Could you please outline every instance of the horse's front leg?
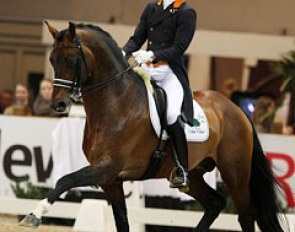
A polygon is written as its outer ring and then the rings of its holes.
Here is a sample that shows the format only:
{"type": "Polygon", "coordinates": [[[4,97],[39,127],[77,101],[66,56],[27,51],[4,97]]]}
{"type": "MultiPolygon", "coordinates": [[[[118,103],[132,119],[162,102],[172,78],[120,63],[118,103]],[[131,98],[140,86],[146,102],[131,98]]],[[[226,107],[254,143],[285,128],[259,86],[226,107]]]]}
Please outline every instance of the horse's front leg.
{"type": "Polygon", "coordinates": [[[53,191],[49,194],[48,198],[42,200],[32,212],[28,215],[21,221],[20,225],[27,226],[36,227],[40,225],[42,216],[47,213],[54,202],[59,199],[59,196],[63,193],[75,187],[89,186],[94,185],[105,185],[111,182],[116,178],[117,174],[116,169],[111,165],[102,162],[98,165],[90,166],[83,168],[76,172],[71,173],[59,179],[53,191]]]}
{"type": "Polygon", "coordinates": [[[129,225],[128,221],[126,205],[124,193],[123,188],[123,182],[121,181],[117,181],[110,185],[102,186],[101,186],[104,191],[106,195],[107,200],[111,203],[116,226],[118,232],[129,232],[129,225]]]}

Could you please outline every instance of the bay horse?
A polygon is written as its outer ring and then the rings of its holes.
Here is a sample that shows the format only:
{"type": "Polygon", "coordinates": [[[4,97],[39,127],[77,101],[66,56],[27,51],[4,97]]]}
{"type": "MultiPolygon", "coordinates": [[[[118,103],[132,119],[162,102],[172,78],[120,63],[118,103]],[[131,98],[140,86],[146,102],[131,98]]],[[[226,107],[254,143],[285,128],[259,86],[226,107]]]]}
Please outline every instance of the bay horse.
{"type": "MultiPolygon", "coordinates": [[[[133,71],[126,60],[117,44],[109,34],[100,28],[92,25],[76,24],[70,23],[67,29],[59,31],[46,22],[49,30],[54,39],[53,49],[50,56],[50,61],[55,71],[53,104],[53,108],[59,112],[64,112],[69,106],[71,100],[77,100],[82,97],[86,113],[86,123],[84,133],[83,149],[90,165],[59,179],[54,189],[23,221],[24,225],[36,226],[40,224],[42,216],[59,197],[62,193],[74,187],[100,185],[111,205],[118,232],[129,232],[129,226],[123,188],[123,182],[129,180],[140,180],[149,166],[152,154],[157,144],[158,140],[150,120],[147,92],[144,82],[133,71]]],[[[210,134],[207,141],[195,143],[188,143],[189,157],[189,189],[188,194],[201,203],[204,208],[204,214],[197,226],[194,228],[194,232],[206,232],[225,206],[226,202],[224,197],[204,181],[203,175],[217,167],[235,205],[242,231],[247,232],[254,232],[254,224],[256,220],[262,232],[282,232],[284,227],[280,223],[280,206],[275,192],[278,187],[252,124],[245,114],[233,103],[226,97],[215,91],[200,91],[194,93],[194,98],[203,108],[208,120],[210,134]]],[[[171,147],[167,146],[165,159],[161,167],[153,178],[168,178],[174,164],[172,157],[171,147]]]]}

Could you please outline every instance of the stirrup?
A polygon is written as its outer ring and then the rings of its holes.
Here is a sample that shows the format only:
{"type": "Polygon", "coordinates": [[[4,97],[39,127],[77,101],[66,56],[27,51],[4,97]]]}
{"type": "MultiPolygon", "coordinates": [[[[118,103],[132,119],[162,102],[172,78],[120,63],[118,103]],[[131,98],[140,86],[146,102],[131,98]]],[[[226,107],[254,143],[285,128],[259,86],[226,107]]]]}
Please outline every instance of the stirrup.
{"type": "Polygon", "coordinates": [[[174,167],[170,175],[170,188],[177,188],[185,190],[187,187],[187,192],[188,190],[188,177],[187,173],[182,166],[177,166],[179,167],[174,167]]]}

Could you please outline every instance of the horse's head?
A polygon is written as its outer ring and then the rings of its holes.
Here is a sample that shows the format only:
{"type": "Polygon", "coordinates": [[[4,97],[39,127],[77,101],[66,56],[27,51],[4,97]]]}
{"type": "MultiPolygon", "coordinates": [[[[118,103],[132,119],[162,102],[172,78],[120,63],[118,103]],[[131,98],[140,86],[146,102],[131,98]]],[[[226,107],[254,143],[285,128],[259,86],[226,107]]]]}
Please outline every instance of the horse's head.
{"type": "Polygon", "coordinates": [[[75,25],[73,23],[69,23],[69,28],[63,31],[59,31],[53,27],[48,23],[48,22],[44,22],[47,24],[48,28],[54,39],[53,49],[50,55],[50,61],[54,69],[55,76],[54,81],[54,89],[52,107],[54,110],[60,113],[65,113],[69,110],[71,101],[80,101],[80,88],[83,81],[85,82],[89,79],[91,79],[92,68],[91,67],[91,55],[88,50],[85,46],[81,44],[80,37],[76,31],[75,25]]]}

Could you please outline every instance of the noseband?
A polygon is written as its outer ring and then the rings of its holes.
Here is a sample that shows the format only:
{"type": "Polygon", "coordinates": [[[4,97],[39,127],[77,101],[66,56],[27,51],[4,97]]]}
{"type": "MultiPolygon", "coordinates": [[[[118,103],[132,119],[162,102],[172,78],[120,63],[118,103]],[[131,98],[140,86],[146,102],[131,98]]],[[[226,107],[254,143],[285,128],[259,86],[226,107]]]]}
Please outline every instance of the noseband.
{"type": "Polygon", "coordinates": [[[55,78],[53,82],[53,86],[58,87],[69,89],[69,98],[75,102],[77,102],[81,101],[81,98],[94,92],[107,86],[111,84],[121,77],[122,75],[123,74],[133,68],[133,66],[131,66],[114,76],[110,78],[106,78],[99,82],[89,86],[81,88],[81,79],[82,81],[81,72],[82,68],[81,63],[82,60],[86,70],[88,80],[91,80],[92,76],[92,74],[89,69],[87,63],[85,56],[85,55],[82,48],[80,39],[78,35],[76,35],[74,40],[76,44],[72,46],[68,46],[58,47],[54,49],[61,49],[74,48],[78,49],[78,54],[76,66],[76,70],[74,78],[74,80],[68,80],[57,78],[55,78]]]}

